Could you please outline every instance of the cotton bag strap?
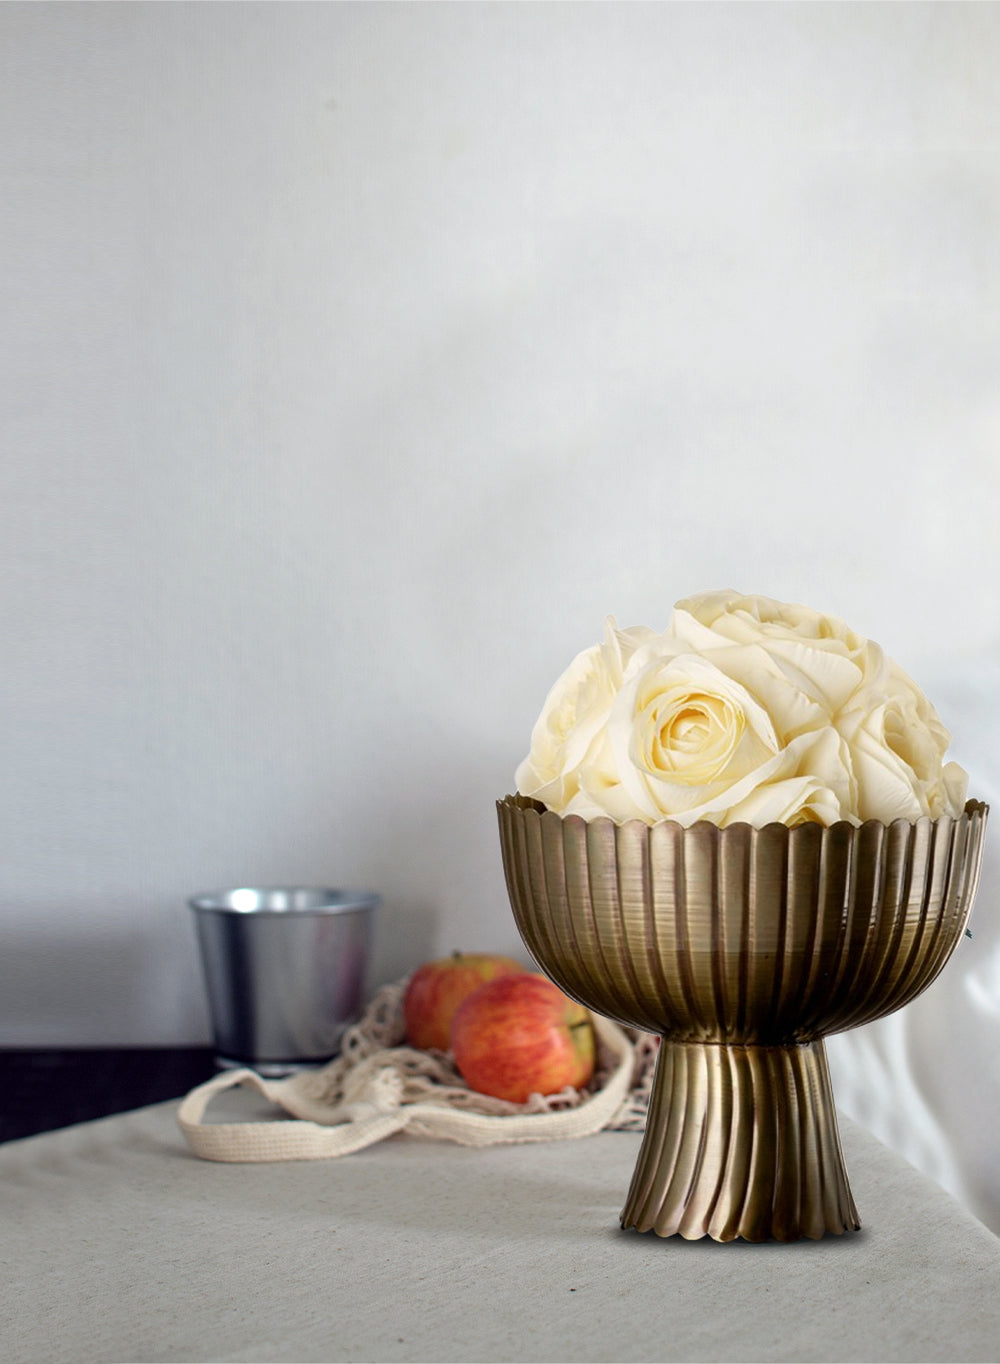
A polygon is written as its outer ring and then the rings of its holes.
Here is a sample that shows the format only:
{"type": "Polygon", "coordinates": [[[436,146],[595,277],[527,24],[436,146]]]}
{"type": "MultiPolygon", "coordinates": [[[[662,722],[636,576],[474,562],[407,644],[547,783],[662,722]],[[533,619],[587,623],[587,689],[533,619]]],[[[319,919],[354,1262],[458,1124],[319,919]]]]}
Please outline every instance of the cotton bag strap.
{"type": "Polygon", "coordinates": [[[471,1146],[539,1141],[586,1136],[610,1125],[628,1109],[637,1053],[625,1032],[609,1020],[591,1014],[603,1063],[600,1087],[590,1096],[570,1091],[566,1106],[532,1111],[532,1105],[515,1105],[481,1096],[456,1083],[455,1072],[445,1058],[403,1047],[381,1047],[364,1055],[345,1055],[323,1070],[268,1081],[249,1068],[223,1072],[191,1091],[181,1102],[176,1119],[192,1151],[201,1158],[219,1161],[248,1162],[321,1159],[349,1154],[401,1131],[471,1146]],[[292,1116],[271,1122],[205,1123],[202,1117],[213,1096],[240,1086],[251,1088],[292,1116]],[[333,1082],[335,1098],[332,1103],[326,1092],[333,1082]]]}

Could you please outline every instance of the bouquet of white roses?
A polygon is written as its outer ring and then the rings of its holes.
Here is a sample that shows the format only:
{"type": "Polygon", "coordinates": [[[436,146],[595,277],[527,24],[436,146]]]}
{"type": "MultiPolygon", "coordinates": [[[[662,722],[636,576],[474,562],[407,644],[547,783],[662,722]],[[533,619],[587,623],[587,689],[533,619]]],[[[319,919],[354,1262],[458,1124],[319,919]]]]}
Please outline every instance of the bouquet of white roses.
{"type": "Polygon", "coordinates": [[[663,634],[644,627],[621,629],[608,617],[603,642],[579,653],[551,690],[532,733],[531,751],[516,771],[517,790],[559,813],[626,820],[764,824],[909,819],[961,814],[969,781],[961,766],[943,760],[951,737],[922,691],[875,643],[856,634],[841,621],[802,606],[720,590],[679,601],[663,634]]]}

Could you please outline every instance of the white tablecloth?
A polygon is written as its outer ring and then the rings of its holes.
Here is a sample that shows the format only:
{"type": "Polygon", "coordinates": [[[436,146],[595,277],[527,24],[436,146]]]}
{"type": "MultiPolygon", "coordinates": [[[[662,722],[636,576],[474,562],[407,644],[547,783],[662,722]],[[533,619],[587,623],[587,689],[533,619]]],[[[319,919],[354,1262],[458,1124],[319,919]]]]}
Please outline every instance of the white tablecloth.
{"type": "Polygon", "coordinates": [[[403,1361],[990,1360],[1000,1359],[1000,1240],[933,1183],[852,1122],[841,1122],[846,1158],[864,1229],[859,1233],[790,1245],[694,1242],[622,1232],[617,1221],[641,1137],[607,1132],[576,1141],[472,1150],[402,1135],[339,1161],[254,1165],[204,1163],[188,1153],[168,1104],[0,1147],[3,1357],[8,1364],[89,1364],[96,1361],[403,1361]]]}

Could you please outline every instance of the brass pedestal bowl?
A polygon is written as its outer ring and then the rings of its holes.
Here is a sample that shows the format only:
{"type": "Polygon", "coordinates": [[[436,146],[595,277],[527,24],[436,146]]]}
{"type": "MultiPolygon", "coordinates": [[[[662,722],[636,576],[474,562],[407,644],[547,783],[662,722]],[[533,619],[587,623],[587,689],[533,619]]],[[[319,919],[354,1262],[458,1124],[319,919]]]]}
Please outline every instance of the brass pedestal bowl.
{"type": "Polygon", "coordinates": [[[508,893],[520,933],[536,962],[565,992],[600,1014],[661,1037],[644,1139],[621,1218],[622,1226],[670,1237],[790,1241],[859,1227],[842,1155],[823,1037],[887,1015],[910,1001],[935,979],[963,934],[977,886],[988,806],[971,800],[960,817],[884,823],[752,827],[628,822],[560,816],[529,799],[509,795],[497,804],[508,893]]]}

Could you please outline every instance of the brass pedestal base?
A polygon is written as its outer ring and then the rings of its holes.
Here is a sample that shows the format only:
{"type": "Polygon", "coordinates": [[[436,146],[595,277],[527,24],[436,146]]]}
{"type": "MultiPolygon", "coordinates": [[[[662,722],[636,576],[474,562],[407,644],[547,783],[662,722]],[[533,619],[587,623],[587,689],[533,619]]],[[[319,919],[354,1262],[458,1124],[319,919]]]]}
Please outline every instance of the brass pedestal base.
{"type": "Polygon", "coordinates": [[[821,1040],[797,1045],[773,1046],[678,1042],[662,1039],[656,1067],[645,1134],[621,1220],[623,1227],[668,1237],[789,1241],[858,1229],[860,1225],[844,1165],[824,1044],[821,1040]]]}

